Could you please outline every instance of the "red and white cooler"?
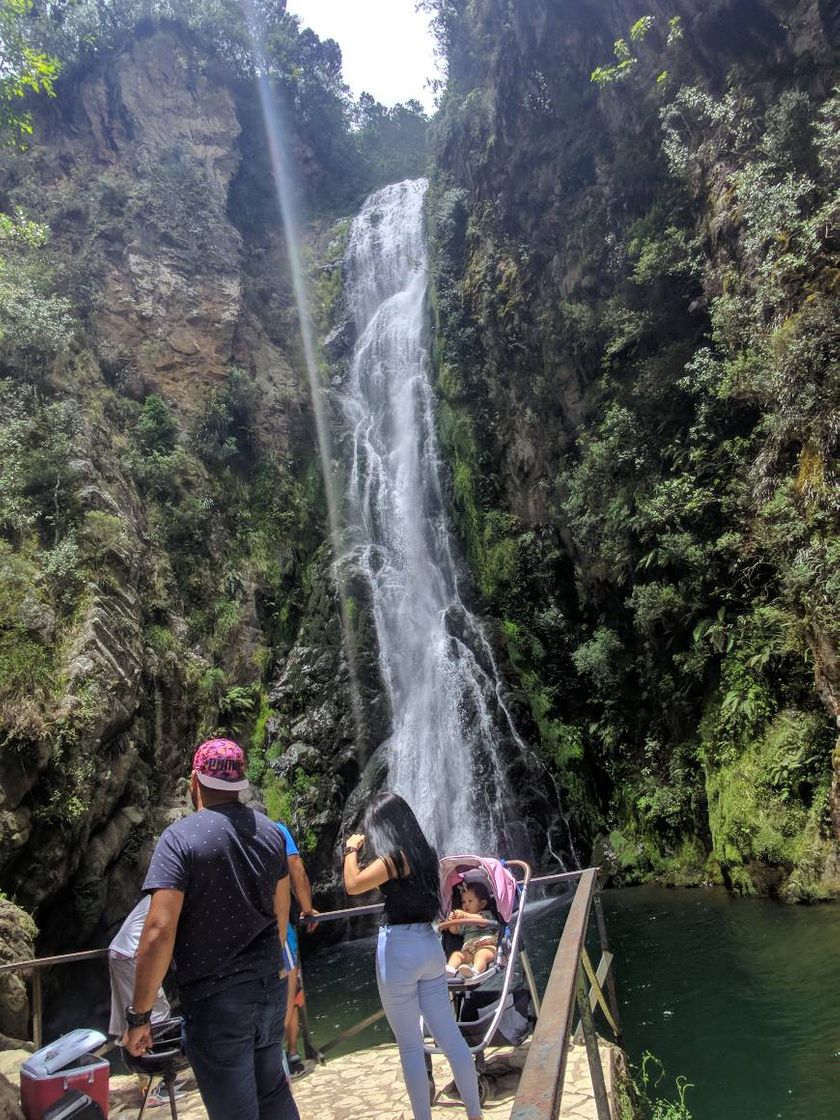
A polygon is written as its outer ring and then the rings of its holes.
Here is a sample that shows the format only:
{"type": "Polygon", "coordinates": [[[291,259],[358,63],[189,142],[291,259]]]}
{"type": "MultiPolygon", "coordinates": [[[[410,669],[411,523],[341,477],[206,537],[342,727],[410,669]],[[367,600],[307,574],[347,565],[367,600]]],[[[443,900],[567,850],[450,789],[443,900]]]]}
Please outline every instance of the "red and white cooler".
{"type": "Polygon", "coordinates": [[[108,1116],[110,1067],[108,1061],[92,1054],[106,1042],[106,1036],[99,1031],[87,1029],[78,1029],[68,1033],[32,1055],[20,1068],[21,1103],[26,1120],[42,1120],[47,1109],[58,1101],[67,1090],[74,1089],[86,1094],[99,1105],[106,1120],[108,1116]]]}

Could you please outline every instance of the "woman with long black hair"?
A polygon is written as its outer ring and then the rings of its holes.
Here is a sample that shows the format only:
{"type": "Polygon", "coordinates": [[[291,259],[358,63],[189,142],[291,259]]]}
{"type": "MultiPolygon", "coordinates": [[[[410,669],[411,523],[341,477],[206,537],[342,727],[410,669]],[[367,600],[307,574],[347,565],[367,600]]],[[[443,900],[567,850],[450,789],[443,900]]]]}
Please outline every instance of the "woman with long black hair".
{"type": "Polygon", "coordinates": [[[361,832],[349,837],[344,848],[344,884],[348,895],[362,894],[379,886],[386,900],[377,946],[376,975],[381,1001],[398,1046],[402,1068],[415,1120],[432,1120],[421,1027],[421,1016],[448,1059],[469,1120],[480,1120],[481,1112],[476,1071],[467,1043],[458,1030],[447,992],[444,953],[432,924],[442,913],[438,859],[408,804],[395,793],[382,793],[373,798],[365,813],[361,832]],[[366,847],[370,862],[362,869],[359,863],[359,853],[366,847]]]}

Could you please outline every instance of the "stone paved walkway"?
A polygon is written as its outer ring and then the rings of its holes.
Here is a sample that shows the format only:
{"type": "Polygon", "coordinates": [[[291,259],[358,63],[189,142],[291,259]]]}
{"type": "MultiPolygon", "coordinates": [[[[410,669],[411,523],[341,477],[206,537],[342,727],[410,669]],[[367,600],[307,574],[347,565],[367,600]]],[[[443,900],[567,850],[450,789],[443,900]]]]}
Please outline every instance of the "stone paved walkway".
{"type": "MultiPolygon", "coordinates": [[[[294,1093],[303,1120],[413,1120],[402,1078],[397,1051],[393,1045],[385,1045],[329,1061],[293,1083],[294,1093]]],[[[527,1048],[494,1052],[488,1063],[492,1095],[485,1108],[486,1120],[508,1120],[527,1048]]],[[[573,1046],[569,1053],[561,1117],[565,1120],[597,1120],[584,1046],[573,1046]]],[[[111,1120],[136,1120],[140,1102],[136,1079],[129,1077],[112,1078],[111,1120]]],[[[179,1120],[207,1120],[197,1092],[193,1089],[177,1102],[179,1120]]],[[[440,1095],[432,1113],[434,1120],[455,1120],[465,1115],[459,1103],[440,1095]]],[[[614,1076],[615,1049],[603,1043],[601,1050],[607,1088],[610,1095],[614,1076]]],[[[436,1087],[440,1090],[451,1080],[446,1059],[434,1057],[436,1087]]],[[[147,1109],[148,1120],[169,1120],[169,1107],[147,1109]]]]}

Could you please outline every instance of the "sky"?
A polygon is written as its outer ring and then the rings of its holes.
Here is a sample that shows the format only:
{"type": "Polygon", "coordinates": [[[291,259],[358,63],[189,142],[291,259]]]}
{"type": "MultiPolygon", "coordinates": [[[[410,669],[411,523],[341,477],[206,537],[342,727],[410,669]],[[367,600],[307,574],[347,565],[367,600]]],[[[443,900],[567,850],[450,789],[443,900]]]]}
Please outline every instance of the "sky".
{"type": "Polygon", "coordinates": [[[433,109],[432,93],[425,83],[438,75],[428,14],[415,12],[415,0],[287,0],[287,11],[296,15],[322,39],[331,38],[337,41],[342,52],[344,78],[355,95],[367,91],[387,107],[413,98],[420,101],[429,112],[433,109]]]}

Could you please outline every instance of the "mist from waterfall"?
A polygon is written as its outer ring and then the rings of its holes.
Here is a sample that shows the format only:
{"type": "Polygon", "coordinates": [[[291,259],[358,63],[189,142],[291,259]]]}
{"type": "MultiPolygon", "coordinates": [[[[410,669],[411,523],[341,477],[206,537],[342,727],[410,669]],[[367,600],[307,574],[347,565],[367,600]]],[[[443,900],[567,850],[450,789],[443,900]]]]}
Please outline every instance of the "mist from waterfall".
{"type": "Polygon", "coordinates": [[[369,585],[382,674],[392,711],[392,733],[387,744],[388,786],[409,801],[433,844],[441,851],[495,851],[511,806],[500,756],[499,718],[510,720],[499,698],[499,682],[490,648],[479,624],[461,600],[442,490],[426,323],[427,258],[423,226],[423,198],[428,183],[421,179],[392,185],[369,197],[353,224],[346,261],[346,289],[356,329],[356,342],[348,377],[338,398],[352,446],[347,493],[347,551],[343,562],[362,572],[369,585]]]}

